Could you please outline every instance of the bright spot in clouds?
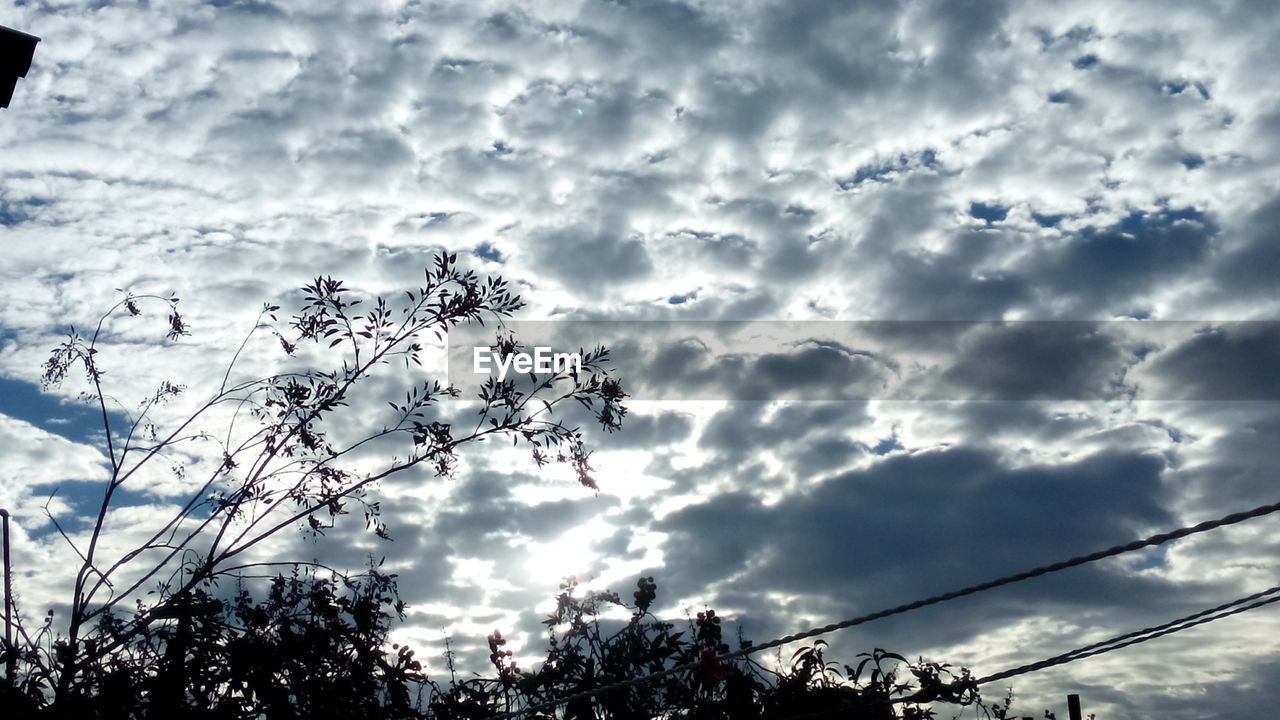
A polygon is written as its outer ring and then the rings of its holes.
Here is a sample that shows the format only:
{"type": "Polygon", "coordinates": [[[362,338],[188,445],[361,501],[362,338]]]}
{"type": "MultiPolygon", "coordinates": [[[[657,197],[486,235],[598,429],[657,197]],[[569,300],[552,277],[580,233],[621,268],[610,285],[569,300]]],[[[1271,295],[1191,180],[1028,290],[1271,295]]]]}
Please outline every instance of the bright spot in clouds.
{"type": "Polygon", "coordinates": [[[597,517],[564,533],[554,540],[545,542],[529,541],[523,545],[523,568],[529,580],[544,581],[574,576],[585,585],[592,579],[589,574],[600,558],[591,548],[593,542],[609,537],[616,530],[602,518],[597,517]]]}

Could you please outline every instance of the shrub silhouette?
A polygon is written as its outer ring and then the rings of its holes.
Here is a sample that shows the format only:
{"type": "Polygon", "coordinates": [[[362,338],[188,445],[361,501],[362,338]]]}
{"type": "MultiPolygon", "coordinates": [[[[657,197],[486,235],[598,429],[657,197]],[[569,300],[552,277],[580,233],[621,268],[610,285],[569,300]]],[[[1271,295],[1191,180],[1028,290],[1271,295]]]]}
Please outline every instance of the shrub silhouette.
{"type": "MultiPolygon", "coordinates": [[[[300,568],[271,580],[262,599],[255,602],[245,586],[223,601],[199,588],[162,624],[154,622],[80,673],[81,692],[70,704],[37,710],[38,703],[11,694],[4,700],[16,717],[71,717],[107,720],[141,720],[145,718],[266,719],[480,720],[508,711],[528,709],[579,692],[650,674],[693,660],[703,660],[696,668],[644,684],[522,715],[533,720],[647,720],[658,717],[697,720],[780,720],[813,717],[920,720],[936,717],[930,704],[975,705],[1001,719],[1008,708],[982,706],[967,671],[952,673],[949,666],[923,662],[909,663],[901,656],[881,650],[863,654],[856,668],[825,660],[823,640],[794,651],[787,667],[774,671],[747,657],[717,664],[713,656],[727,652],[720,617],[710,608],[678,625],[649,614],[657,587],[652,577],[640,578],[632,605],[612,591],[579,593],[572,577],[562,583],[555,612],[544,621],[549,627],[546,659],[534,670],[519,669],[500,630],[488,637],[492,675],[440,684],[428,676],[411,647],[388,643],[392,623],[406,608],[396,592],[396,576],[372,567],[360,575],[335,577],[300,568]],[[613,606],[631,610],[630,620],[610,632],[599,616],[613,606]]],[[[108,641],[131,626],[109,614],[99,619],[95,637],[108,641]]]]}
{"type": "MultiPolygon", "coordinates": [[[[495,676],[458,682],[431,699],[427,717],[454,720],[476,720],[504,712],[529,709],[578,693],[697,661],[694,669],[523,716],[534,719],[565,718],[569,720],[646,720],[659,717],[704,720],[778,720],[816,715],[873,720],[892,718],[922,719],[935,717],[929,703],[976,704],[983,710],[1001,712],[982,704],[967,671],[952,672],[950,666],[925,662],[909,663],[901,656],[881,650],[866,653],[857,668],[825,661],[823,640],[794,651],[789,666],[775,671],[746,656],[720,663],[715,657],[730,650],[723,637],[722,618],[709,608],[686,620],[683,626],[653,616],[649,610],[658,589],[653,577],[641,577],[630,605],[616,593],[592,591],[579,596],[574,578],[566,578],[556,599],[556,610],[544,621],[549,627],[547,656],[537,670],[521,670],[513,663],[499,632],[489,637],[495,676]],[[631,610],[630,620],[609,631],[599,616],[612,606],[631,610]]],[[[750,641],[738,638],[739,647],[750,647],[750,641]]]]}

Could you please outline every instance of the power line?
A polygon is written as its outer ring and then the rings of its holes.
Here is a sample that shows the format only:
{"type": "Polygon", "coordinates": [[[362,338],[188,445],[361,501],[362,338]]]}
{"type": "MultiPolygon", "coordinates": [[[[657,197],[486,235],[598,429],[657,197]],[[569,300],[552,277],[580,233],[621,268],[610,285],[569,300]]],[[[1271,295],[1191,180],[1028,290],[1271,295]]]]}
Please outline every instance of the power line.
{"type": "Polygon", "coordinates": [[[1246,521],[1280,511],[1280,503],[1274,503],[1156,535],[1124,544],[942,594],[783,637],[762,644],[745,647],[713,658],[688,662],[650,674],[571,694],[562,698],[495,715],[491,720],[508,720],[524,714],[551,709],[578,700],[646,683],[699,667],[705,662],[720,662],[801,640],[847,628],[943,602],[1141,549],[1155,546],[1195,534],[1246,521]]]}
{"type": "Polygon", "coordinates": [[[973,684],[980,685],[1032,672],[1121,649],[1233,615],[1280,601],[1280,586],[1275,586],[1267,590],[1162,624],[1127,633],[1102,641],[1081,647],[1050,658],[977,679],[973,684]]]}
{"type": "MultiPolygon", "coordinates": [[[[967,682],[963,687],[973,687],[1075,661],[1117,650],[1280,601],[1280,584],[1263,591],[1158,625],[1130,632],[1084,646],[1038,662],[1025,665],[967,682]]],[[[863,701],[859,705],[788,716],[782,720],[808,720],[847,712],[858,707],[869,707],[876,703],[863,701]]],[[[912,696],[883,701],[892,704],[919,702],[912,696]]]]}

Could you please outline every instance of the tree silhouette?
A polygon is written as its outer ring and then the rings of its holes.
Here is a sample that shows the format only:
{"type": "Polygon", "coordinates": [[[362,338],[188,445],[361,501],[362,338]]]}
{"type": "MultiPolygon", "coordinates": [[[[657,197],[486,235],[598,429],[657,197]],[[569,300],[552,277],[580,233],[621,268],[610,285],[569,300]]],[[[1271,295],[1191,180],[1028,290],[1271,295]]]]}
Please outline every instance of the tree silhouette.
{"type": "MultiPolygon", "coordinates": [[[[154,716],[227,691],[230,683],[248,683],[255,704],[280,709],[283,701],[251,676],[201,673],[199,685],[189,681],[193,648],[230,628],[214,608],[217,586],[272,566],[301,567],[309,563],[256,557],[253,550],[287,529],[299,527],[314,536],[323,535],[341,517],[359,508],[369,531],[387,538],[378,503],[368,493],[377,482],[420,466],[441,477],[454,473],[460,448],[495,436],[529,447],[535,464],[566,463],[583,486],[596,488],[581,430],[551,419],[557,405],[571,399],[588,407],[604,430],[618,430],[625,413],[623,387],[606,372],[607,349],[583,351],[581,367],[530,379],[531,385],[488,379],[479,391],[477,425],[458,427],[440,403],[460,392],[435,380],[409,383],[401,399],[375,405],[390,408],[380,429],[368,433],[369,415],[391,363],[420,367],[428,335],[439,339],[459,324],[500,320],[524,305],[500,277],[481,278],[456,266],[456,255],[440,254],[425,272],[425,282],[393,299],[360,296],[335,279],[322,276],[304,288],[300,309],[283,324],[278,319],[279,306],[267,305],[229,363],[216,392],[167,425],[160,409],[184,395],[185,387],[166,380],[133,411],[117,403],[104,387],[110,321],[118,315],[139,316],[148,302],[164,306],[169,341],[189,334],[176,297],[128,294],[100,318],[90,337],[72,331],[44,365],[43,385],[57,385],[79,370],[102,420],[108,472],[90,530],[76,543],[50,511],[49,519],[81,560],[71,586],[65,625],[56,623],[52,612],[35,628],[19,613],[11,620],[16,640],[2,652],[22,667],[6,691],[28,705],[71,716],[102,698],[142,691],[154,716]],[[158,520],[145,541],[121,553],[104,551],[106,524],[122,493],[163,468],[189,488],[184,504],[171,516],[158,520]],[[237,363],[254,338],[270,334],[278,345],[284,371],[240,379],[237,363]]],[[[378,625],[348,597],[348,619],[362,635],[350,636],[348,646],[368,667],[349,676],[367,682],[378,625]]],[[[316,623],[331,622],[340,596],[313,577],[304,607],[316,623]]],[[[260,610],[298,609],[298,597],[272,595],[260,610]]],[[[227,649],[239,647],[262,635],[251,622],[227,649]]],[[[513,338],[499,337],[493,349],[500,354],[520,351],[513,338]]],[[[375,573],[356,586],[377,594],[386,591],[375,573]]],[[[287,582],[271,592],[300,592],[300,586],[287,582]]],[[[228,657],[225,668],[240,667],[228,657]]]]}
{"type": "MultiPolygon", "coordinates": [[[[583,403],[605,430],[617,430],[625,414],[623,387],[605,371],[607,349],[583,352],[581,370],[483,384],[475,401],[479,422],[459,428],[439,404],[459,392],[436,381],[416,382],[390,403],[374,378],[394,361],[419,366],[426,334],[440,336],[458,324],[508,316],[522,305],[502,281],[459,270],[452,255],[441,255],[403,302],[359,297],[333,278],[321,277],[305,287],[299,310],[282,325],[275,305],[265,306],[254,329],[236,351],[217,391],[166,426],[158,410],[183,395],[186,388],[166,380],[133,412],[115,413],[103,382],[108,318],[141,315],[145,302],[165,306],[167,338],[175,341],[189,333],[174,297],[124,295],[86,339],[73,331],[45,365],[44,382],[53,386],[80,369],[102,418],[109,471],[89,533],[77,544],[51,512],[49,519],[80,556],[64,626],[51,610],[38,626],[15,617],[16,642],[3,647],[3,659],[20,668],[0,689],[5,716],[141,720],[146,718],[472,720],[520,710],[530,720],[645,720],[652,718],[791,720],[822,717],[923,720],[935,716],[932,704],[975,705],[992,717],[1005,718],[1009,705],[982,705],[968,672],[875,649],[852,666],[826,660],[823,640],[799,649],[773,670],[748,657],[719,660],[729,649],[719,616],[709,607],[678,623],[651,614],[658,590],[653,577],[640,577],[630,604],[612,591],[581,592],[574,578],[563,581],[548,626],[546,659],[532,669],[521,669],[500,630],[488,636],[492,676],[460,680],[453,671],[444,685],[429,677],[410,647],[387,644],[392,622],[404,617],[395,577],[375,562],[358,575],[313,562],[257,558],[254,548],[295,526],[317,538],[357,507],[368,530],[384,538],[389,532],[369,491],[376,482],[420,466],[439,476],[454,473],[461,448],[494,435],[528,447],[535,464],[565,463],[584,487],[596,488],[582,432],[549,417],[564,400],[583,403]],[[179,511],[158,521],[146,540],[123,553],[104,551],[107,521],[123,489],[143,481],[149,467],[165,467],[191,489],[179,511]],[[285,370],[261,377],[235,380],[237,362],[255,336],[267,336],[284,356],[285,370]],[[355,413],[365,428],[372,397],[392,411],[379,431],[352,434],[342,420],[355,413]],[[569,696],[689,664],[693,667],[659,679],[562,703],[569,696]]],[[[513,338],[499,336],[493,347],[500,355],[521,350],[513,338]]]]}

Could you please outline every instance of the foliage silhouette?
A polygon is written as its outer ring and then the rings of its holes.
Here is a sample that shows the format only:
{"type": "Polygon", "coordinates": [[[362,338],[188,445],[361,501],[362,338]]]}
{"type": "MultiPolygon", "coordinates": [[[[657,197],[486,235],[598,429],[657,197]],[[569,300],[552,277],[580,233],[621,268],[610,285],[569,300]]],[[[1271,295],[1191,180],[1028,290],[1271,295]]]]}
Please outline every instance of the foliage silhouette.
{"type": "MultiPolygon", "coordinates": [[[[537,706],[582,691],[649,674],[692,661],[700,661],[696,669],[568,704],[561,715],[568,720],[607,719],[636,720],[661,717],[706,720],[758,719],[779,720],[817,712],[849,718],[908,718],[914,720],[935,717],[927,703],[981,704],[967,670],[953,674],[949,666],[926,662],[908,663],[900,656],[878,650],[868,654],[857,669],[824,660],[824,640],[796,650],[782,671],[774,671],[745,656],[722,663],[715,657],[730,650],[723,637],[722,620],[710,607],[689,618],[682,629],[649,613],[658,588],[652,577],[641,577],[632,604],[626,604],[616,592],[587,592],[578,597],[573,577],[562,583],[555,612],[544,621],[549,627],[547,658],[535,672],[521,672],[511,662],[495,663],[498,678],[463,682],[461,694],[456,686],[446,698],[466,697],[465,712],[439,712],[456,708],[437,702],[434,717],[468,719],[537,706]],[[600,618],[611,607],[630,611],[630,620],[609,634],[600,618]],[[901,662],[913,681],[899,681],[900,671],[891,661],[901,662]]],[[[531,718],[557,717],[545,711],[526,714],[531,718]]],[[[741,648],[751,643],[739,637],[741,648]]]]}
{"type": "MultiPolygon", "coordinates": [[[[316,538],[358,507],[370,532],[388,538],[378,505],[367,493],[378,481],[420,467],[442,477],[454,473],[461,448],[494,436],[528,447],[536,465],[565,463],[584,487],[597,488],[581,430],[550,418],[559,404],[570,400],[588,407],[605,431],[618,430],[626,413],[623,387],[607,373],[608,349],[583,350],[581,367],[530,379],[532,386],[488,379],[479,392],[476,427],[457,425],[439,401],[460,396],[457,390],[433,380],[411,382],[379,431],[366,432],[372,404],[386,390],[375,381],[395,359],[411,369],[421,365],[427,335],[438,339],[458,324],[501,320],[524,305],[500,277],[481,278],[456,266],[456,255],[440,254],[425,272],[425,281],[396,301],[360,296],[333,278],[321,277],[303,288],[299,312],[280,324],[277,305],[265,305],[255,326],[233,354],[216,393],[181,412],[169,412],[165,404],[184,402],[185,387],[165,380],[133,411],[106,392],[104,357],[114,344],[116,315],[138,317],[149,302],[165,308],[166,337],[173,342],[190,334],[176,297],[127,294],[100,318],[88,338],[73,330],[45,364],[42,380],[47,389],[80,371],[88,387],[82,396],[100,413],[108,471],[90,528],[76,540],[45,505],[49,520],[79,557],[64,625],[56,624],[52,610],[39,627],[29,627],[20,611],[11,621],[16,641],[0,650],[5,658],[16,657],[22,669],[4,691],[32,707],[80,717],[79,705],[140,690],[157,712],[167,692],[174,707],[227,687],[229,679],[214,676],[181,692],[186,656],[203,631],[225,633],[227,626],[205,625],[219,585],[270,566],[302,567],[307,563],[265,557],[260,546],[289,528],[300,528],[316,538]],[[158,520],[143,543],[113,552],[105,528],[127,485],[135,489],[164,470],[185,486],[185,502],[169,517],[158,520]],[[239,378],[236,365],[254,338],[268,332],[275,339],[285,370],[267,376],[239,378]]],[[[500,336],[493,349],[500,354],[520,351],[513,338],[500,336]]],[[[362,633],[376,627],[364,613],[350,616],[362,633]]],[[[297,605],[272,595],[264,610],[297,605]]],[[[360,588],[378,587],[370,578],[360,588]]]]}
{"type": "MultiPolygon", "coordinates": [[[[69,704],[37,713],[36,704],[9,697],[7,705],[31,715],[122,720],[168,717],[222,719],[261,718],[475,720],[533,707],[577,692],[652,673],[696,658],[704,661],[695,671],[674,674],[655,682],[523,715],[532,720],[646,720],[659,717],[695,720],[789,720],[807,717],[922,720],[937,717],[931,703],[976,707],[998,720],[1007,716],[1009,699],[1002,705],[984,706],[972,687],[969,673],[879,650],[863,654],[856,668],[827,661],[823,641],[798,649],[780,672],[739,657],[722,666],[712,659],[727,650],[720,617],[710,608],[685,621],[683,629],[648,612],[657,588],[652,578],[640,578],[632,605],[610,591],[579,593],[574,578],[562,583],[555,610],[548,619],[548,652],[536,670],[520,669],[499,630],[488,637],[493,675],[459,681],[450,657],[450,681],[443,686],[430,678],[410,647],[387,643],[392,621],[405,609],[395,590],[395,577],[374,566],[358,576],[319,575],[316,568],[298,568],[269,582],[265,599],[256,603],[242,586],[225,602],[199,589],[192,593],[187,614],[173,612],[177,622],[133,634],[103,660],[82,669],[81,684],[87,689],[69,704]],[[631,611],[628,621],[605,621],[600,617],[615,607],[631,611]]],[[[99,637],[108,641],[130,626],[108,614],[98,620],[99,637]]]]}

